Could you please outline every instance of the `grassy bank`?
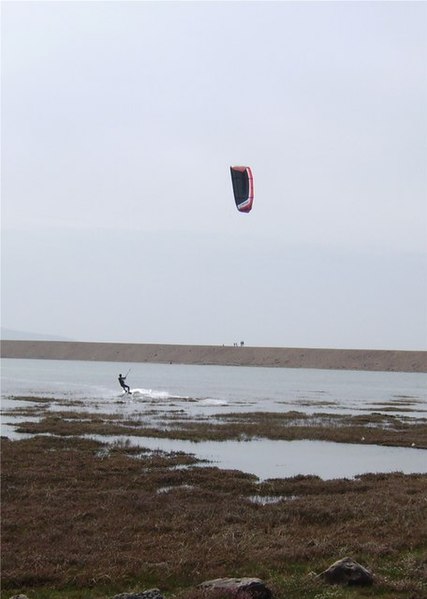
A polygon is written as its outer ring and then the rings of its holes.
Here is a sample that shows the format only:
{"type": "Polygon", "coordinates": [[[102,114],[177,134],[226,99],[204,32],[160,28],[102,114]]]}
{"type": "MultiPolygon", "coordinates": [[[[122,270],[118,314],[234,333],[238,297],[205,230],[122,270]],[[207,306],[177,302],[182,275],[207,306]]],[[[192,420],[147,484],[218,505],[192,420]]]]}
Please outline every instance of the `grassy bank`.
{"type": "MultiPolygon", "coordinates": [[[[20,591],[35,599],[100,599],[120,592],[159,587],[168,598],[193,599],[201,595],[193,587],[204,580],[225,576],[259,576],[274,590],[276,599],[315,599],[367,597],[423,599],[427,593],[426,498],[427,476],[394,474],[361,476],[353,480],[322,480],[316,477],[299,477],[260,482],[251,475],[209,467],[196,467],[194,458],[182,454],[167,454],[129,447],[126,443],[112,446],[81,439],[78,435],[85,423],[96,423],[96,417],[85,414],[86,421],[70,418],[73,429],[70,436],[38,436],[18,441],[2,440],[2,599],[20,591]],[[310,574],[321,571],[337,559],[348,554],[373,570],[376,580],[372,588],[359,589],[327,587],[310,574]]],[[[241,416],[240,422],[243,431],[249,417],[241,416]]]]}

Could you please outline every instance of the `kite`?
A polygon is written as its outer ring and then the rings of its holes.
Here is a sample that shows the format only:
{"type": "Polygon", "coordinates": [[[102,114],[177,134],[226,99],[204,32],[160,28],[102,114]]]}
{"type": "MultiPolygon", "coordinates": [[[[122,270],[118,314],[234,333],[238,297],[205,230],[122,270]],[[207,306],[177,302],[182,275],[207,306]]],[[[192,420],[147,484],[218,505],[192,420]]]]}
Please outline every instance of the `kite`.
{"type": "Polygon", "coordinates": [[[251,211],[254,197],[253,175],[250,167],[246,166],[234,166],[230,168],[233,187],[234,197],[237,209],[241,212],[247,213],[251,211]]]}

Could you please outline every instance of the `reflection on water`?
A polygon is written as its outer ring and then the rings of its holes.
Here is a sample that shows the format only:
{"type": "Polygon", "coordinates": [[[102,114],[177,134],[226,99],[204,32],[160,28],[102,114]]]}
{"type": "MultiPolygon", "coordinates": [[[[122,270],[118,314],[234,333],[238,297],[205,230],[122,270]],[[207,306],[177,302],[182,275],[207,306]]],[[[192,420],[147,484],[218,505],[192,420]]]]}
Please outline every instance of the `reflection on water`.
{"type": "MultiPolygon", "coordinates": [[[[2,410],[9,413],[2,418],[2,434],[15,438],[14,425],[27,418],[33,420],[34,416],[10,416],[10,410],[35,405],[31,402],[15,400],[13,396],[30,396],[51,399],[45,406],[50,411],[88,411],[142,419],[146,422],[158,421],[166,416],[175,415],[187,419],[211,418],[235,412],[285,412],[293,410],[305,413],[357,414],[374,412],[423,419],[427,418],[427,374],[350,371],[150,364],[134,364],[127,380],[135,391],[132,395],[122,394],[117,381],[118,371],[126,372],[129,366],[116,363],[39,360],[21,360],[3,359],[2,364],[2,410]]],[[[416,449],[328,443],[317,441],[275,441],[265,440],[192,443],[188,441],[144,438],[131,438],[133,443],[153,449],[189,452],[222,468],[231,468],[256,474],[260,479],[301,474],[315,474],[323,478],[350,477],[366,472],[426,472],[425,451],[416,449]]]]}

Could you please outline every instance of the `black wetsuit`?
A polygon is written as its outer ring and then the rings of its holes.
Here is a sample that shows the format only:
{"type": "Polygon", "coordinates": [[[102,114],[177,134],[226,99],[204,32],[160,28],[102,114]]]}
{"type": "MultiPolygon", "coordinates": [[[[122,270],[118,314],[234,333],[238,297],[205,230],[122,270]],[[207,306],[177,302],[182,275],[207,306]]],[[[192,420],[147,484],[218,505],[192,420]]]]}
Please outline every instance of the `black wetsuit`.
{"type": "Polygon", "coordinates": [[[125,382],[126,377],[124,377],[121,375],[119,375],[118,379],[121,386],[127,393],[130,393],[130,388],[125,382]]]}

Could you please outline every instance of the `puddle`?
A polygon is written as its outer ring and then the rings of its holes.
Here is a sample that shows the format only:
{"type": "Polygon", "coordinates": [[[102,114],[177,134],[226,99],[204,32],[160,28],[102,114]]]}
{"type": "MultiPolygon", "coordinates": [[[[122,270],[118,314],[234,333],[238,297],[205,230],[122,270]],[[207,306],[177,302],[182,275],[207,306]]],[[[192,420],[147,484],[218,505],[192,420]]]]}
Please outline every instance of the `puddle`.
{"type": "Polygon", "coordinates": [[[254,495],[247,498],[253,503],[259,505],[269,505],[278,503],[282,501],[288,501],[293,500],[297,498],[297,496],[268,496],[254,495]]]}
{"type": "Polygon", "coordinates": [[[261,480],[272,478],[285,478],[300,475],[316,475],[323,479],[350,478],[366,473],[401,472],[405,474],[416,473],[427,473],[427,451],[415,448],[389,447],[373,445],[346,444],[322,441],[285,441],[281,440],[217,441],[196,442],[180,440],[144,437],[98,436],[88,436],[103,443],[111,443],[124,440],[132,445],[154,450],[192,454],[198,459],[207,461],[209,466],[215,466],[222,469],[237,470],[255,475],[261,480]]]}
{"type": "Polygon", "coordinates": [[[184,485],[167,486],[161,487],[157,489],[157,494],[163,494],[168,493],[172,491],[179,490],[186,490],[190,491],[194,489],[193,485],[182,484],[184,485]]]}

